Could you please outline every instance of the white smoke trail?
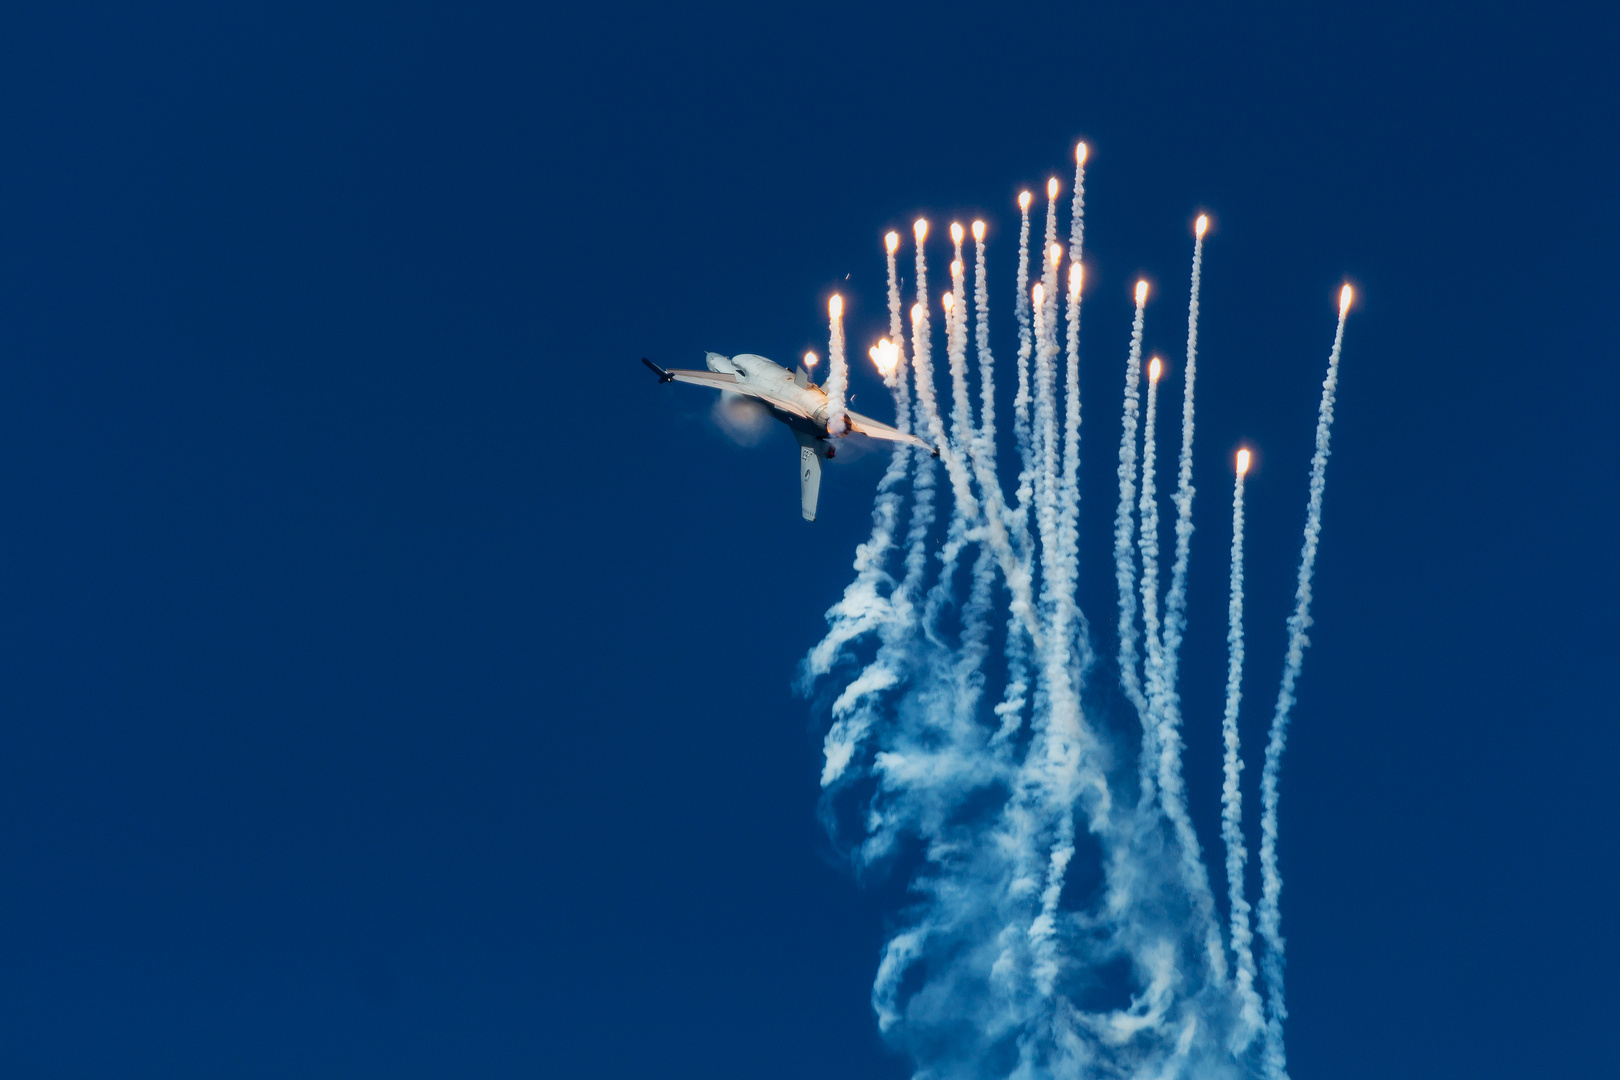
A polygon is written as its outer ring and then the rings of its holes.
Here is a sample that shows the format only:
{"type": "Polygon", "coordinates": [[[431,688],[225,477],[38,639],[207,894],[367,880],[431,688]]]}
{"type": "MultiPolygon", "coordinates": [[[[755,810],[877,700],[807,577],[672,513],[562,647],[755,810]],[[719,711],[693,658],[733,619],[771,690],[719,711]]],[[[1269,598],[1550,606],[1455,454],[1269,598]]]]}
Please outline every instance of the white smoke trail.
{"type": "Polygon", "coordinates": [[[1027,529],[1034,470],[1030,409],[1031,405],[1030,365],[1033,344],[1032,335],[1029,276],[1030,192],[1024,190],[1019,197],[1021,221],[1020,228],[1015,315],[1018,327],[1017,388],[1014,403],[1015,442],[1020,456],[1021,467],[1016,495],[1017,505],[1015,531],[1023,541],[1021,549],[1028,559],[1028,536],[1027,529]]]}
{"type": "MultiPolygon", "coordinates": [[[[1196,371],[1197,338],[1203,238],[1207,228],[1207,216],[1200,215],[1196,223],[1189,306],[1186,363],[1183,388],[1182,440],[1178,466],[1178,485],[1174,500],[1177,510],[1175,555],[1170,589],[1167,594],[1164,627],[1164,685],[1166,696],[1165,720],[1172,729],[1180,728],[1178,685],[1179,651],[1185,633],[1186,583],[1188,571],[1194,490],[1192,483],[1192,454],[1194,435],[1194,390],[1196,371]]],[[[1179,782],[1181,768],[1178,749],[1167,764],[1179,782]]]]}
{"type": "Polygon", "coordinates": [[[1122,427],[1118,472],[1119,500],[1116,515],[1114,548],[1118,594],[1118,665],[1121,687],[1137,713],[1143,729],[1142,778],[1144,799],[1150,796],[1154,783],[1155,736],[1138,672],[1138,654],[1136,646],[1136,577],[1133,539],[1135,520],[1137,443],[1142,343],[1147,282],[1141,281],[1136,285],[1135,306],[1126,367],[1122,427]]]}
{"type": "Polygon", "coordinates": [[[952,286],[947,314],[947,336],[953,397],[952,438],[959,453],[971,454],[978,440],[973,437],[974,430],[968,384],[967,357],[967,339],[968,309],[966,301],[965,267],[962,257],[963,227],[958,223],[952,223],[951,228],[955,256],[950,266],[952,286]]]}
{"type": "MultiPolygon", "coordinates": [[[[1211,971],[1217,982],[1224,979],[1228,970],[1212,893],[1195,830],[1187,810],[1181,760],[1180,704],[1177,686],[1179,650],[1185,626],[1186,582],[1192,525],[1192,454],[1194,431],[1194,389],[1202,241],[1208,219],[1200,217],[1197,224],[1189,308],[1187,362],[1183,388],[1181,448],[1178,465],[1176,544],[1171,585],[1165,601],[1165,616],[1158,635],[1148,628],[1148,695],[1156,729],[1158,784],[1161,803],[1176,832],[1185,882],[1191,895],[1211,971]]],[[[1150,623],[1157,617],[1144,588],[1145,621],[1150,623]]],[[[1148,479],[1144,478],[1144,542],[1148,531],[1147,495],[1148,479]]],[[[1156,555],[1157,505],[1152,514],[1156,555]]],[[[1144,552],[1144,581],[1148,571],[1144,552]]]]}
{"type": "Polygon", "coordinates": [[[914,228],[917,239],[916,263],[917,301],[912,308],[913,364],[917,387],[918,425],[932,440],[945,466],[956,502],[955,510],[966,523],[983,525],[986,539],[997,558],[1012,596],[1011,610],[1023,623],[1032,640],[1039,642],[1042,635],[1032,603],[1029,572],[1012,550],[1005,522],[995,515],[981,517],[980,503],[973,491],[965,454],[951,444],[937,406],[931,357],[925,241],[928,229],[927,221],[919,218],[914,228]]]}
{"type": "Polygon", "coordinates": [[[1078,485],[1081,413],[1080,404],[1079,365],[1080,300],[1083,275],[1082,264],[1071,261],[1066,315],[1067,331],[1066,343],[1064,448],[1061,481],[1059,485],[1059,515],[1057,535],[1060,553],[1059,581],[1057,602],[1069,609],[1068,620],[1078,629],[1080,616],[1075,594],[1078,570],[1078,517],[1080,496],[1078,485]]]}
{"type": "Polygon", "coordinates": [[[1065,400],[1065,434],[1059,534],[1064,553],[1065,601],[1073,605],[1078,569],[1078,523],[1079,497],[1078,481],[1081,417],[1079,379],[1079,341],[1081,294],[1083,282],[1084,202],[1085,167],[1088,149],[1082,141],[1076,148],[1076,164],[1071,212],[1069,257],[1070,273],[1066,318],[1067,322],[1065,400]]]}
{"type": "Polygon", "coordinates": [[[1296,686],[1308,640],[1306,632],[1311,623],[1312,580],[1320,535],[1325,476],[1345,321],[1351,299],[1351,288],[1346,284],[1341,293],[1339,316],[1322,391],[1311,470],[1307,516],[1297,582],[1295,611],[1288,620],[1290,635],[1282,678],[1268,739],[1261,780],[1262,822],[1261,852],[1262,892],[1258,910],[1258,929],[1267,946],[1263,966],[1267,989],[1266,1069],[1272,1080],[1287,1077],[1282,1035],[1287,1014],[1283,980],[1285,943],[1280,931],[1280,895],[1282,883],[1276,850],[1278,831],[1279,773],[1296,686]]]}
{"type": "MultiPolygon", "coordinates": [[[[1058,287],[1056,276],[1062,253],[1056,242],[1058,181],[1054,177],[1048,181],[1041,281],[1044,307],[1036,324],[1034,373],[1035,415],[1032,430],[1032,449],[1035,462],[1034,505],[1043,545],[1056,526],[1057,443],[1055,438],[1056,406],[1055,400],[1056,322],[1058,287]]],[[[1043,579],[1043,593],[1050,605],[1051,586],[1043,579]]],[[[1048,569],[1043,561],[1043,576],[1048,569]]]]}
{"type": "Polygon", "coordinates": [[[984,463],[991,477],[996,477],[996,447],[994,364],[989,331],[989,293],[987,280],[985,246],[986,225],[980,220],[972,224],[975,257],[974,272],[974,298],[975,350],[979,363],[981,398],[981,421],[978,432],[979,446],[976,456],[984,463]]]}
{"type": "Polygon", "coordinates": [[[1166,599],[1165,640],[1166,685],[1173,696],[1176,691],[1179,649],[1185,631],[1186,581],[1188,571],[1194,490],[1192,483],[1192,453],[1194,437],[1194,390],[1196,374],[1197,340],[1203,238],[1207,228],[1207,217],[1201,215],[1196,222],[1188,317],[1187,346],[1183,388],[1182,425],[1182,442],[1178,465],[1178,486],[1174,501],[1177,509],[1176,532],[1176,553],[1172,573],[1172,582],[1166,599]]]}
{"type": "MultiPolygon", "coordinates": [[[[961,249],[964,232],[959,223],[953,223],[949,229],[955,248],[955,257],[950,266],[952,288],[941,297],[944,312],[948,367],[953,394],[949,427],[954,460],[966,461],[971,466],[972,430],[971,403],[967,384],[965,277],[961,249]]],[[[946,540],[939,557],[942,569],[936,585],[931,593],[925,622],[931,633],[937,632],[940,615],[954,598],[954,575],[961,550],[968,541],[969,520],[964,504],[958,499],[950,517],[946,540]]],[[[982,629],[964,623],[964,638],[982,636],[982,629]]],[[[963,679],[971,679],[977,667],[959,672],[963,679]]],[[[988,584],[980,589],[988,596],[988,584]]],[[[958,694],[959,705],[965,700],[958,694]]]]}
{"type": "Polygon", "coordinates": [[[845,400],[848,383],[848,376],[842,315],[843,302],[840,295],[834,294],[829,301],[829,369],[826,390],[828,405],[827,423],[829,434],[842,435],[847,431],[847,419],[845,415],[845,400]]]}
{"type": "MultiPolygon", "coordinates": [[[[897,443],[879,486],[873,510],[873,529],[867,541],[857,547],[854,567],[857,574],[838,603],[827,614],[829,631],[807,656],[798,676],[801,690],[807,692],[815,680],[829,673],[846,656],[849,645],[877,629],[902,627],[909,621],[912,599],[921,583],[908,577],[907,587],[897,587],[887,568],[902,500],[900,487],[914,452],[897,443]]],[[[835,780],[849,763],[870,726],[871,717],[865,698],[892,685],[898,676],[887,666],[871,674],[858,694],[844,695],[824,743],[826,764],[823,786],[835,780]]],[[[891,232],[886,237],[892,357],[886,370],[880,363],[880,371],[895,403],[896,426],[903,431],[910,431],[910,396],[907,384],[896,260],[899,236],[891,232]]]]}
{"type": "MultiPolygon", "coordinates": [[[[1012,542],[1024,573],[1028,574],[1027,537],[1018,535],[1018,516],[1007,506],[997,470],[994,360],[990,340],[989,317],[989,293],[985,245],[986,226],[982,220],[973,222],[974,252],[975,346],[979,362],[981,386],[981,422],[974,456],[981,490],[985,495],[988,514],[1002,518],[1013,532],[1012,542]]],[[[1028,686],[1027,638],[1016,615],[1009,620],[1006,642],[1007,680],[1003,701],[994,708],[1001,721],[998,739],[1008,738],[1020,724],[1028,686]]],[[[1027,212],[1023,227],[1022,275],[1027,279],[1027,212]]]]}
{"type": "MultiPolygon", "coordinates": [[[[887,274],[887,303],[890,341],[896,349],[895,369],[884,378],[895,394],[897,426],[903,433],[912,431],[910,397],[905,377],[908,369],[905,348],[905,330],[902,314],[902,305],[897,268],[897,252],[900,240],[899,233],[891,231],[885,235],[887,274]]],[[[896,462],[900,462],[903,473],[905,455],[897,450],[889,468],[894,469],[896,462]]]]}
{"type": "Polygon", "coordinates": [[[1076,145],[1076,165],[1073,196],[1071,207],[1070,256],[1074,263],[1082,262],[1084,234],[1084,197],[1085,167],[1088,155],[1087,143],[1081,142],[1076,145]]]}
{"type": "Polygon", "coordinates": [[[1162,362],[1155,356],[1149,363],[1149,381],[1143,427],[1143,443],[1139,506],[1141,523],[1138,547],[1141,560],[1140,586],[1145,654],[1144,672],[1149,709],[1149,725],[1154,728],[1155,754],[1153,768],[1158,769],[1158,755],[1163,749],[1158,744],[1160,732],[1156,707],[1162,697],[1162,646],[1158,600],[1158,503],[1156,491],[1156,407],[1158,384],[1162,371],[1162,362]]]}
{"type": "Polygon", "coordinates": [[[916,404],[918,411],[918,430],[940,447],[945,443],[945,431],[938,411],[931,357],[931,325],[928,301],[927,268],[925,243],[928,231],[928,221],[919,218],[914,224],[916,246],[914,267],[916,277],[914,305],[911,309],[912,355],[914,375],[916,382],[916,404]]]}
{"type": "Polygon", "coordinates": [[[1226,868],[1230,909],[1230,939],[1236,959],[1235,989],[1239,1000],[1241,1025],[1234,1034],[1233,1053],[1241,1055],[1265,1024],[1260,997],[1255,985],[1256,969],[1253,955],[1249,905],[1245,893],[1245,871],[1248,854],[1241,827],[1242,816],[1240,739],[1238,724],[1243,666],[1245,658],[1243,624],[1244,592],[1244,488],[1251,452],[1239,450],[1234,482],[1230,576],[1228,644],[1228,669],[1222,731],[1224,748],[1222,803],[1222,836],[1226,850],[1226,868]]]}
{"type": "MultiPolygon", "coordinates": [[[[914,402],[915,430],[934,440],[937,447],[943,440],[943,431],[937,409],[931,357],[931,344],[927,300],[927,273],[925,244],[928,228],[927,220],[919,219],[914,223],[916,290],[916,301],[910,310],[912,350],[911,355],[915,394],[914,402]]],[[[905,591],[910,596],[916,596],[927,571],[926,539],[934,520],[933,503],[935,472],[933,461],[918,454],[914,479],[916,500],[907,539],[908,545],[905,591]]]]}

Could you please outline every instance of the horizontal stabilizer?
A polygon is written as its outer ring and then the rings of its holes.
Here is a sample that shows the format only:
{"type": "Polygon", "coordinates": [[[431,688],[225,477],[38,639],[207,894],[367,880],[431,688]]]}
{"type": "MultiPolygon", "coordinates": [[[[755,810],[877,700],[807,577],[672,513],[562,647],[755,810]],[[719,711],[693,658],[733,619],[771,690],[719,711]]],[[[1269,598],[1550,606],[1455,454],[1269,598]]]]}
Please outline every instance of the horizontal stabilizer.
{"type": "Polygon", "coordinates": [[[657,375],[660,383],[668,383],[673,381],[675,377],[674,374],[660,367],[652,362],[647,358],[643,357],[641,362],[645,365],[657,375]]]}

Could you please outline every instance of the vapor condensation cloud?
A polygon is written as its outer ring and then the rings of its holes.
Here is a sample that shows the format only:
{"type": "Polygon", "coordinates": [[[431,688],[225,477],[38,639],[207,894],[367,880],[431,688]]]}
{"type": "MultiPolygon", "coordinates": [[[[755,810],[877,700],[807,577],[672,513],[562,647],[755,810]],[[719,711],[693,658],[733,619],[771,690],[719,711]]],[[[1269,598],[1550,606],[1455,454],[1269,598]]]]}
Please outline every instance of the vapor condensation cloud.
{"type": "Polygon", "coordinates": [[[739,446],[751,447],[759,444],[771,427],[772,419],[767,406],[750,396],[723,390],[711,408],[711,416],[717,427],[730,439],[739,446]]]}

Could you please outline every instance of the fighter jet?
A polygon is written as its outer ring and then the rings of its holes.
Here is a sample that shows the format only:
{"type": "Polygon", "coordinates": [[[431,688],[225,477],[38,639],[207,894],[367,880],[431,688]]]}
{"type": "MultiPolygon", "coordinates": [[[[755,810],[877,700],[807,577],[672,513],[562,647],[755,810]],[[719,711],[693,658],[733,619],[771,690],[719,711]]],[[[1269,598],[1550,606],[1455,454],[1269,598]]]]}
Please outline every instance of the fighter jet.
{"type": "Polygon", "coordinates": [[[811,382],[803,365],[792,372],[762,356],[744,353],[730,358],[710,351],[706,354],[707,370],[665,370],[644,357],[641,361],[657,375],[660,383],[679,382],[690,383],[759,399],[774,417],[789,426],[801,447],[800,456],[801,509],[804,520],[814,521],[818,501],[822,458],[834,458],[835,450],[830,440],[853,432],[871,438],[919,446],[938,457],[938,450],[921,439],[863,415],[846,411],[838,432],[829,431],[828,394],[811,382]]]}

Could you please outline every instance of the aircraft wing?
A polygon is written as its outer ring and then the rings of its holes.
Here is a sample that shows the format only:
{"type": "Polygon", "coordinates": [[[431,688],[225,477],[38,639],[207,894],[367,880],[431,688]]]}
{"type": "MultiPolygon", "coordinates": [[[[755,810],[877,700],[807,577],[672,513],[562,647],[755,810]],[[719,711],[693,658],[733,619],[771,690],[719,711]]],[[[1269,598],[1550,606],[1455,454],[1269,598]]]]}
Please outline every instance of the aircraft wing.
{"type": "Polygon", "coordinates": [[[718,389],[746,392],[738,383],[737,377],[733,373],[704,370],[669,369],[662,373],[671,377],[671,381],[707,386],[718,389]]]}
{"type": "Polygon", "coordinates": [[[808,419],[814,419],[809,412],[797,404],[765,393],[750,384],[740,381],[733,373],[704,370],[676,369],[662,369],[645,360],[646,365],[660,375],[660,382],[682,382],[749,396],[765,402],[779,410],[808,419]]]}
{"type": "Polygon", "coordinates": [[[851,430],[869,437],[887,441],[908,443],[933,452],[934,448],[930,444],[914,435],[900,431],[895,428],[858,413],[846,412],[851,430]]]}

